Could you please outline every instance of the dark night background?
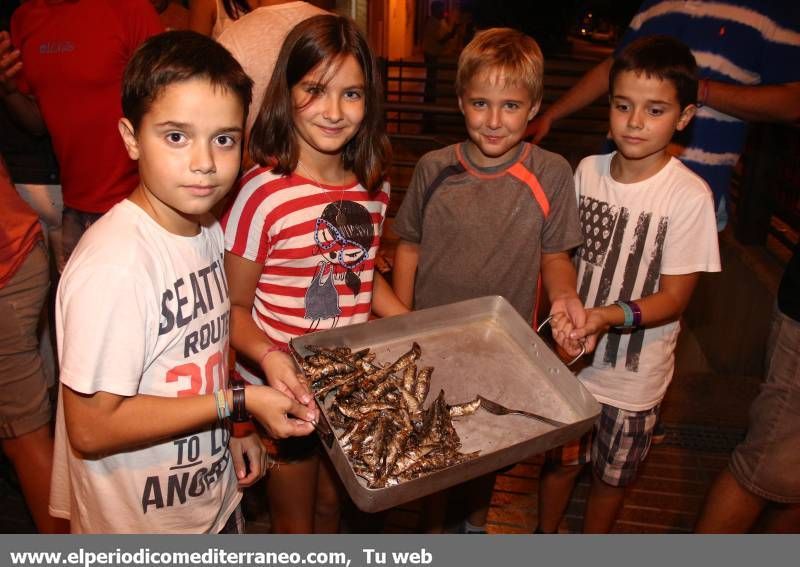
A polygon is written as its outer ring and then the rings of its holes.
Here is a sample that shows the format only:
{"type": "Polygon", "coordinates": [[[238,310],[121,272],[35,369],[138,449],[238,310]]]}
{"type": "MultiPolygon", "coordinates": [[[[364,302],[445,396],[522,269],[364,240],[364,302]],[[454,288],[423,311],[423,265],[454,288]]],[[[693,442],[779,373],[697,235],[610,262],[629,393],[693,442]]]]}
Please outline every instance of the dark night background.
{"type": "Polygon", "coordinates": [[[593,21],[614,27],[618,32],[623,32],[642,0],[596,0],[591,2],[572,0],[534,0],[530,1],[508,0],[464,0],[460,3],[463,10],[472,11],[477,28],[504,26],[517,28],[536,38],[545,52],[556,50],[563,47],[567,34],[574,32],[588,13],[594,14],[593,21]]]}

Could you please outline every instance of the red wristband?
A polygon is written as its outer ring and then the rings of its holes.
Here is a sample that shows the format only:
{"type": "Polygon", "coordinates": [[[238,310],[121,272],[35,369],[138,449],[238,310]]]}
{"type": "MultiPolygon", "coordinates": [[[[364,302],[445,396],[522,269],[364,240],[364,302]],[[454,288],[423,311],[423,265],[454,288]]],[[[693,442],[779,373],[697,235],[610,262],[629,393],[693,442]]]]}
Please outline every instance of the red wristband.
{"type": "Polygon", "coordinates": [[[263,363],[266,357],[270,354],[274,352],[278,351],[286,353],[288,349],[284,346],[274,345],[267,349],[267,350],[262,356],[260,360],[259,364],[263,369],[263,363]]]}

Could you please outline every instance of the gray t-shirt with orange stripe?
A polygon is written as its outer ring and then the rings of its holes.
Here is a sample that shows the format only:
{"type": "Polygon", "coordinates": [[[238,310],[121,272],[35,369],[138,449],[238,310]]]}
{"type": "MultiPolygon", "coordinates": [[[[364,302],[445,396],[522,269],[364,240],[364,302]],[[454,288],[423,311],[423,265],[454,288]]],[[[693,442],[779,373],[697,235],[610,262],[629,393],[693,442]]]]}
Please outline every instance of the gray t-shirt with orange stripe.
{"type": "Polygon", "coordinates": [[[419,245],[419,261],[415,285],[415,308],[426,308],[488,295],[503,295],[526,320],[532,320],[542,253],[567,252],[583,243],[576,203],[572,171],[567,161],[561,156],[526,143],[521,144],[518,152],[508,163],[490,168],[479,168],[468,159],[463,142],[428,153],[419,160],[406,195],[397,215],[393,229],[402,239],[419,245]]]}

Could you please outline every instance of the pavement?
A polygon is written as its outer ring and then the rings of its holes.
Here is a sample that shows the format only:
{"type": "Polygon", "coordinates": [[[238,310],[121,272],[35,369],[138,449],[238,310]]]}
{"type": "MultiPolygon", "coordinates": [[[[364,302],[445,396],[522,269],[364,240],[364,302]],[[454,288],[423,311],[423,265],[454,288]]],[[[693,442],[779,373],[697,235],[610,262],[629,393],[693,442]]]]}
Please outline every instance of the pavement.
{"type": "MultiPolygon", "coordinates": [[[[614,533],[691,533],[709,485],[726,464],[731,450],[743,438],[747,423],[747,409],[758,390],[759,377],[737,376],[718,376],[711,373],[679,373],[675,378],[662,405],[662,416],[666,432],[666,441],[652,447],[638,478],[629,491],[615,527],[614,533]]],[[[518,464],[508,472],[498,475],[493,494],[487,528],[488,533],[522,534],[531,532],[537,524],[537,499],[539,476],[544,457],[537,455],[518,464]]],[[[422,519],[420,502],[411,502],[382,514],[363,514],[350,507],[346,510],[344,530],[362,533],[418,533],[422,519]]],[[[560,533],[580,533],[589,483],[588,469],[579,479],[560,529],[560,533]]],[[[269,533],[269,519],[262,501],[263,489],[257,489],[246,499],[249,533],[269,533]]],[[[451,496],[450,506],[456,510],[463,505],[463,494],[456,490],[451,496]]],[[[681,343],[681,349],[692,349],[690,336],[681,343]]],[[[448,529],[455,530],[457,518],[451,518],[448,529]]]]}
{"type": "MultiPolygon", "coordinates": [[[[747,407],[757,391],[758,379],[754,377],[716,377],[712,375],[691,374],[676,377],[662,406],[666,437],[663,443],[652,447],[638,478],[629,491],[615,527],[614,533],[690,533],[711,482],[726,465],[731,450],[743,436],[746,428],[747,407]],[[687,399],[714,400],[713,403],[684,403],[687,399]]],[[[537,524],[537,499],[539,476],[544,457],[537,455],[518,464],[508,472],[498,475],[492,498],[487,527],[488,533],[517,534],[531,533],[537,524]]],[[[381,514],[362,514],[350,506],[345,513],[344,531],[362,533],[418,533],[423,518],[420,504],[417,500],[381,514]]],[[[559,531],[563,533],[580,533],[589,483],[588,469],[579,479],[559,531]]],[[[245,500],[249,533],[269,533],[269,518],[263,502],[264,489],[257,487],[245,500]]],[[[457,511],[463,504],[463,495],[455,489],[449,505],[457,511]]],[[[458,519],[451,517],[448,530],[454,530],[458,519]]]]}

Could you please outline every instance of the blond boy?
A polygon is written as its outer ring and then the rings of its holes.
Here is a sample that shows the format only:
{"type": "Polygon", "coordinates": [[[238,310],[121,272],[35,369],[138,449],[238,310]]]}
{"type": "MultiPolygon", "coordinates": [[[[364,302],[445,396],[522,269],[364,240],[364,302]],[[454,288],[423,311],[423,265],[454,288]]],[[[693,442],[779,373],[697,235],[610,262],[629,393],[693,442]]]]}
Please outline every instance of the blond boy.
{"type": "MultiPolygon", "coordinates": [[[[455,86],[468,133],[468,140],[426,154],[419,161],[393,228],[401,239],[396,254],[393,285],[398,297],[410,307],[425,308],[488,295],[503,295],[527,321],[534,321],[540,277],[553,313],[564,313],[579,326],[583,320],[583,307],[576,293],[576,274],[570,259],[570,250],[583,243],[578,219],[571,168],[564,158],[522,141],[526,126],[538,111],[542,98],[543,56],[535,40],[514,29],[496,28],[479,33],[461,53],[455,86]]],[[[494,476],[477,480],[473,512],[465,525],[466,530],[483,529],[494,476]]]]}

